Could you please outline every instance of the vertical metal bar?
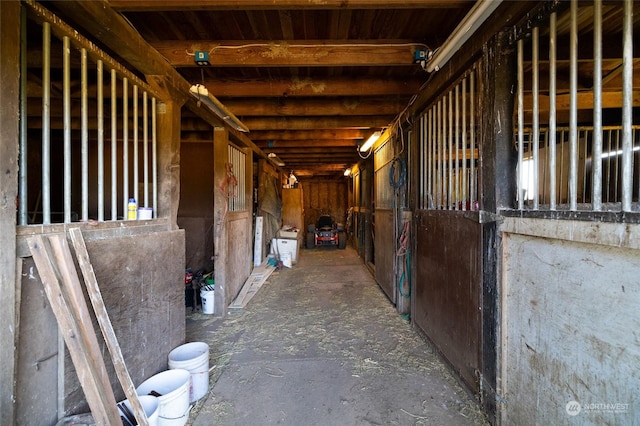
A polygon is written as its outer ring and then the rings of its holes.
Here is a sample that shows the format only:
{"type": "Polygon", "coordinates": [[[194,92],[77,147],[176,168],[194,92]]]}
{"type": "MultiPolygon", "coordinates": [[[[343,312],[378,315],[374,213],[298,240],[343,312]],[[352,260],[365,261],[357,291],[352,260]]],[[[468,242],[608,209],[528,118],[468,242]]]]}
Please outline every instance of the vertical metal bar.
{"type": "Polygon", "coordinates": [[[462,104],[461,108],[462,112],[462,118],[461,122],[462,126],[461,132],[462,164],[462,209],[467,210],[467,157],[466,153],[467,151],[467,130],[466,122],[467,118],[466,113],[467,103],[466,99],[467,81],[467,77],[466,75],[462,81],[462,104]]]}
{"type": "Polygon", "coordinates": [[[51,134],[50,121],[51,111],[50,107],[51,93],[51,79],[50,75],[51,69],[50,63],[51,59],[51,32],[49,22],[43,22],[43,60],[42,75],[42,118],[43,122],[42,129],[42,211],[43,220],[42,223],[46,225],[51,223],[51,200],[50,196],[51,190],[50,167],[51,145],[51,134]]]}
{"type": "Polygon", "coordinates": [[[88,92],[87,69],[87,52],[85,48],[81,48],[81,53],[81,177],[81,193],[81,217],[82,221],[88,221],[89,188],[89,177],[88,134],[88,92]]]}
{"type": "Polygon", "coordinates": [[[133,156],[132,162],[133,168],[133,197],[139,206],[143,206],[139,196],[138,186],[139,188],[139,175],[139,124],[138,85],[133,84],[132,100],[133,106],[133,156]]]}
{"type": "Polygon", "coordinates": [[[18,221],[19,225],[28,225],[28,174],[27,161],[28,155],[27,132],[27,56],[28,49],[27,40],[27,16],[26,7],[21,7],[21,21],[20,26],[21,30],[20,37],[20,50],[21,54],[20,61],[20,116],[19,177],[19,217],[18,221]]]}
{"type": "Polygon", "coordinates": [[[613,154],[614,160],[615,158],[614,165],[613,181],[614,183],[614,195],[615,193],[614,202],[620,202],[621,200],[619,193],[620,178],[619,180],[620,172],[620,149],[621,131],[617,130],[615,134],[615,150],[613,154]]]}
{"type": "Polygon", "coordinates": [[[442,170],[442,123],[442,100],[438,100],[436,112],[436,118],[434,132],[436,133],[435,137],[435,141],[436,153],[435,163],[437,167],[436,174],[436,179],[435,208],[440,209],[440,197],[442,193],[442,176],[441,178],[442,170]]]}
{"type": "Polygon", "coordinates": [[[534,26],[532,34],[532,84],[533,106],[533,138],[532,155],[533,159],[532,172],[533,202],[533,210],[539,210],[539,144],[540,138],[539,115],[539,26],[534,26]]]}
{"type": "Polygon", "coordinates": [[[158,217],[158,211],[157,188],[157,133],[156,124],[157,102],[155,97],[152,97],[152,179],[153,185],[152,189],[153,193],[153,217],[156,218],[158,217]]]}
{"type": "Polygon", "coordinates": [[[419,203],[419,209],[424,209],[426,189],[428,187],[429,177],[427,174],[427,170],[425,166],[424,160],[428,155],[428,149],[424,132],[424,123],[426,114],[420,114],[418,124],[419,130],[419,150],[420,154],[419,159],[419,169],[421,172],[418,178],[419,180],[419,193],[418,197],[419,203]]]}
{"type": "Polygon", "coordinates": [[[69,37],[65,36],[63,38],[63,144],[63,156],[64,160],[63,169],[63,187],[64,223],[71,223],[71,116],[70,83],[70,42],[69,37]]]}
{"type": "Polygon", "coordinates": [[[524,74],[523,69],[523,40],[519,39],[517,45],[517,102],[518,136],[518,177],[517,184],[518,210],[524,210],[524,199],[523,195],[524,181],[523,159],[524,143],[523,126],[524,128],[523,85],[524,74]]]}
{"type": "Polygon", "coordinates": [[[431,150],[431,159],[430,159],[432,178],[432,185],[431,190],[429,196],[432,197],[428,201],[430,208],[432,209],[436,208],[436,203],[437,179],[437,157],[438,153],[437,146],[437,105],[435,104],[431,107],[432,114],[430,126],[431,142],[432,149],[431,150]]]}
{"type": "Polygon", "coordinates": [[[104,90],[103,86],[104,82],[103,65],[102,60],[98,60],[97,63],[97,141],[98,170],[97,175],[98,180],[97,184],[98,196],[98,222],[104,222],[104,197],[105,193],[104,170],[104,90]]]}
{"type": "Polygon", "coordinates": [[[569,196],[570,210],[573,211],[577,210],[577,158],[578,154],[577,139],[577,68],[578,64],[577,59],[578,40],[577,27],[577,14],[578,4],[577,0],[572,0],[570,10],[571,21],[570,28],[570,110],[569,143],[569,159],[570,163],[569,172],[569,196]]]}
{"type": "Polygon", "coordinates": [[[475,138],[476,134],[475,123],[475,76],[476,68],[470,73],[470,123],[469,127],[470,133],[470,147],[471,151],[470,174],[471,185],[470,186],[470,205],[471,210],[475,210],[474,204],[477,198],[477,178],[475,173],[476,151],[476,145],[475,138]]]}
{"type": "Polygon", "coordinates": [[[582,196],[581,201],[585,204],[587,197],[586,198],[587,188],[587,168],[588,152],[589,130],[585,129],[581,132],[579,132],[579,135],[582,134],[582,138],[579,137],[579,141],[583,141],[582,145],[584,148],[584,154],[582,158],[583,159],[582,170],[582,196]]]}
{"type": "Polygon", "coordinates": [[[144,206],[149,208],[149,194],[148,190],[149,180],[149,164],[148,129],[149,119],[148,114],[148,94],[146,90],[143,93],[143,161],[143,177],[144,181],[143,185],[144,197],[144,206]]]}
{"type": "Polygon", "coordinates": [[[610,198],[611,172],[611,159],[610,152],[611,154],[612,136],[612,131],[610,128],[607,132],[607,153],[610,153],[607,157],[606,168],[607,169],[606,174],[606,202],[610,202],[610,198]]]}
{"type": "Polygon", "coordinates": [[[447,200],[446,196],[447,192],[446,177],[446,155],[447,157],[446,148],[446,95],[442,99],[441,109],[440,126],[440,145],[440,157],[441,191],[441,197],[440,208],[445,209],[447,204],[447,200]]]}
{"type": "Polygon", "coordinates": [[[460,175],[459,156],[460,142],[459,144],[460,136],[460,121],[459,98],[459,88],[460,84],[457,84],[454,91],[455,101],[455,137],[454,141],[455,157],[455,195],[454,193],[455,201],[455,210],[459,210],[460,192],[460,175]]]}
{"type": "Polygon", "coordinates": [[[549,188],[550,210],[556,210],[557,206],[557,157],[556,159],[557,137],[556,100],[556,74],[557,36],[557,15],[555,11],[550,15],[549,38],[549,132],[548,136],[549,164],[549,188]]]}
{"type": "Polygon", "coordinates": [[[118,204],[117,199],[117,95],[116,91],[117,79],[115,70],[111,70],[111,220],[117,220],[117,208],[118,204]]]}
{"type": "Polygon", "coordinates": [[[591,165],[592,169],[592,210],[597,211],[602,211],[602,0],[594,0],[594,42],[593,95],[594,99],[593,112],[593,126],[592,161],[591,165]]]}
{"type": "Polygon", "coordinates": [[[623,4],[623,57],[622,84],[623,86],[622,115],[622,210],[625,212],[631,211],[633,174],[632,155],[632,122],[633,78],[633,0],[625,0],[623,4]]]}
{"type": "Polygon", "coordinates": [[[448,189],[447,208],[448,210],[452,209],[453,197],[453,100],[453,96],[451,92],[449,92],[448,97],[448,154],[448,189]]]}
{"type": "Polygon", "coordinates": [[[127,213],[129,194],[129,169],[128,125],[128,77],[123,77],[122,83],[123,89],[123,114],[122,118],[123,126],[123,161],[122,165],[123,169],[122,195],[123,205],[123,219],[127,220],[127,213]]]}

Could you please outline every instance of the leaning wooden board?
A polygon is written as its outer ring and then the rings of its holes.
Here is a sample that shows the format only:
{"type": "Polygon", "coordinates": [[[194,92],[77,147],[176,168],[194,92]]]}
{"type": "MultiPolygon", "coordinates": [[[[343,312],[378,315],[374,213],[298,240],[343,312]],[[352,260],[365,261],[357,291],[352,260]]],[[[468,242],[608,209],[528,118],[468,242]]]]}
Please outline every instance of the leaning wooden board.
{"type": "Polygon", "coordinates": [[[71,228],[69,232],[79,266],[82,272],[86,288],[97,319],[112,359],[116,373],[126,396],[131,406],[138,425],[143,426],[148,426],[148,420],[145,412],[140,402],[134,385],[127,370],[124,358],[103,300],[92,265],[89,259],[88,252],[80,228],[71,228]]]}
{"type": "Polygon", "coordinates": [[[104,361],[99,350],[96,352],[94,345],[87,341],[87,337],[93,330],[86,329],[80,321],[79,313],[75,312],[69,301],[69,296],[61,284],[62,278],[58,276],[48,248],[42,235],[36,235],[28,238],[28,244],[53,312],[56,317],[60,329],[68,348],[82,387],[96,424],[114,426],[121,425],[121,420],[116,406],[116,402],[109,382],[104,382],[101,372],[105,371],[104,361]]]}

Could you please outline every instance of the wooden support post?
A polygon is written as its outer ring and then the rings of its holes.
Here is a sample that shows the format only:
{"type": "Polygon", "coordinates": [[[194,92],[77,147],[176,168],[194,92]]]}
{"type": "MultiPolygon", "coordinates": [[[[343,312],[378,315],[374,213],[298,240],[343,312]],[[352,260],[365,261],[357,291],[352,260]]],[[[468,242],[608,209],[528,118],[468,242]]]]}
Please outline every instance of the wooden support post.
{"type": "Polygon", "coordinates": [[[71,228],[69,232],[78,263],[81,269],[86,287],[97,319],[109,351],[118,377],[127,398],[132,408],[139,426],[148,426],[148,420],[143,407],[140,402],[134,385],[127,370],[125,362],[101,294],[93,268],[90,262],[84,239],[80,228],[71,228]]]}
{"type": "Polygon", "coordinates": [[[53,244],[57,246],[55,255],[62,277],[58,276],[42,234],[28,238],[28,243],[46,293],[67,345],[81,385],[84,391],[96,424],[101,425],[120,425],[121,423],[114,396],[109,382],[104,383],[105,366],[100,351],[96,349],[97,341],[89,341],[91,333],[96,338],[93,329],[86,329],[87,324],[91,324],[90,318],[86,319],[82,309],[79,305],[84,302],[84,297],[80,291],[81,301],[68,301],[70,294],[78,294],[77,289],[67,293],[70,285],[74,286],[72,276],[68,275],[70,267],[65,256],[61,256],[59,250],[64,248],[66,241],[63,236],[64,243],[58,240],[53,244]],[[60,281],[67,281],[61,286],[60,281]]]}
{"type": "Polygon", "coordinates": [[[14,424],[15,388],[16,375],[15,370],[17,363],[16,357],[17,351],[14,345],[16,312],[17,308],[15,288],[16,278],[16,207],[14,203],[18,195],[18,158],[19,124],[18,120],[19,104],[20,56],[20,1],[0,1],[0,50],[2,57],[2,64],[0,68],[0,93],[2,93],[2,106],[0,114],[0,184],[0,304],[0,343],[0,356],[3,366],[0,370],[0,424],[14,424]]]}

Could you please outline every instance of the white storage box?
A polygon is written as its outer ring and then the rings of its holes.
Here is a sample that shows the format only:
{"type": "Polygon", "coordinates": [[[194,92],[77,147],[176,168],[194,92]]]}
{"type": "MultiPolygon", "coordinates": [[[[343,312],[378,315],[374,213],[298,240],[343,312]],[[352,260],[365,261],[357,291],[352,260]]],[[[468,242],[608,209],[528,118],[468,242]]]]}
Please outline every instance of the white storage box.
{"type": "Polygon", "coordinates": [[[294,264],[297,263],[298,251],[298,243],[297,239],[292,239],[276,238],[272,240],[271,249],[271,254],[279,254],[282,259],[283,254],[289,253],[294,264]]]}
{"type": "Polygon", "coordinates": [[[298,231],[297,229],[293,230],[290,230],[293,228],[285,227],[281,229],[280,229],[278,233],[278,237],[280,238],[289,239],[297,239],[298,237],[298,231]]]}

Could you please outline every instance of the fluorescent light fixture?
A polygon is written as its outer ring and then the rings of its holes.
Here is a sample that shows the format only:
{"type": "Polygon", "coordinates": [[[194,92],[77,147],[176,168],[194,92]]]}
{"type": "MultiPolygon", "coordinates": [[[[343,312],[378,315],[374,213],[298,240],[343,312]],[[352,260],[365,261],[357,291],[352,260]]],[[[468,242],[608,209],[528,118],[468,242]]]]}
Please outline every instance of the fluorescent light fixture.
{"type": "Polygon", "coordinates": [[[226,109],[223,104],[218,101],[214,96],[210,95],[206,87],[199,84],[191,85],[190,92],[197,100],[203,103],[217,116],[223,121],[235,129],[242,132],[249,132],[249,129],[232,113],[226,109]]]}
{"type": "Polygon", "coordinates": [[[439,49],[437,49],[431,59],[427,62],[426,71],[429,72],[438,71],[475,32],[497,7],[501,4],[502,0],[478,0],[472,8],[439,49]]]}
{"type": "Polygon", "coordinates": [[[274,153],[272,152],[267,155],[269,160],[275,165],[279,167],[281,167],[285,166],[285,163],[274,153]]]}
{"type": "Polygon", "coordinates": [[[344,176],[346,177],[350,176],[351,172],[351,170],[352,169],[348,168],[344,171],[344,176]]]}
{"type": "Polygon", "coordinates": [[[382,133],[381,131],[377,131],[372,134],[367,140],[359,149],[361,152],[365,152],[369,150],[373,145],[380,137],[382,133]]]}

